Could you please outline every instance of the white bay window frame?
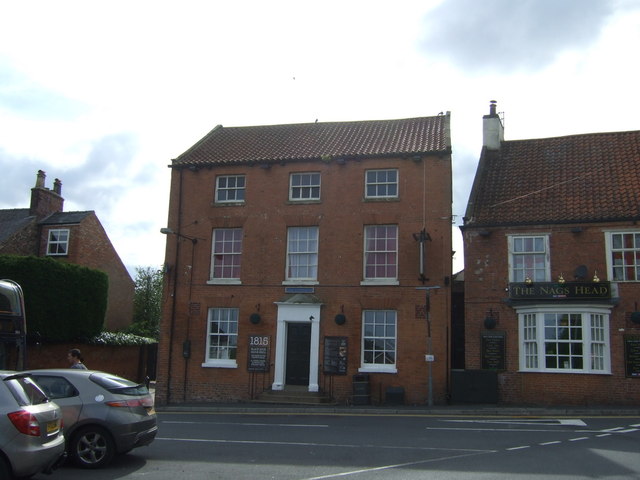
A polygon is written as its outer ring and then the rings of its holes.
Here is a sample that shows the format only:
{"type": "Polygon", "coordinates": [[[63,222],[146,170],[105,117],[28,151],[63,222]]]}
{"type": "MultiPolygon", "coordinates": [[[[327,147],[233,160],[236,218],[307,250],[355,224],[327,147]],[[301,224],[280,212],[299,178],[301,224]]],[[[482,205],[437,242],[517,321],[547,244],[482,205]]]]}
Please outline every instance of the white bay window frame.
{"type": "Polygon", "coordinates": [[[610,333],[609,329],[611,308],[607,306],[581,305],[575,304],[566,306],[554,305],[540,305],[517,308],[519,335],[519,371],[526,372],[596,374],[611,374],[611,368],[610,333]],[[551,334],[556,326],[549,321],[545,326],[545,314],[548,321],[555,315],[566,315],[570,318],[579,316],[581,321],[580,335],[573,338],[569,335],[564,340],[556,337],[546,338],[545,327],[551,334]],[[571,361],[572,354],[566,354],[555,352],[548,352],[547,347],[553,349],[553,345],[566,344],[568,349],[572,349],[571,345],[581,344],[582,368],[572,368],[571,361]],[[549,369],[546,364],[546,356],[558,358],[558,366],[549,369]],[[562,364],[559,363],[562,356],[562,364]]]}

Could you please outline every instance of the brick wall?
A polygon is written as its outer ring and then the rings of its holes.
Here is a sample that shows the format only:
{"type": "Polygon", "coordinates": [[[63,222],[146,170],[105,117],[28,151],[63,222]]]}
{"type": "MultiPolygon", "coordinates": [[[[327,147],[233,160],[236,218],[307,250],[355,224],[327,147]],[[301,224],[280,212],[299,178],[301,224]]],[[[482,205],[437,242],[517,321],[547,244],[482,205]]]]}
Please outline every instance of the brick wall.
{"type": "Polygon", "coordinates": [[[58,260],[80,265],[105,272],[108,276],[109,286],[107,311],[105,317],[105,329],[109,331],[118,331],[130,325],[133,320],[133,302],[135,291],[135,285],[98,219],[92,211],[77,225],[62,225],[49,226],[42,229],[40,240],[40,256],[46,256],[49,229],[55,228],[69,228],[70,234],[69,255],[62,257],[54,257],[58,260]]]}
{"type": "MultiPolygon", "coordinates": [[[[619,283],[616,303],[611,310],[609,331],[611,374],[549,373],[519,372],[519,343],[518,320],[515,310],[505,301],[508,296],[508,234],[550,234],[550,251],[551,281],[556,281],[561,273],[567,282],[573,281],[575,268],[584,264],[589,272],[588,282],[596,272],[600,280],[607,281],[606,250],[604,244],[604,229],[612,228],[612,224],[589,224],[578,233],[571,232],[571,226],[549,225],[532,227],[491,229],[490,235],[480,235],[478,230],[464,231],[465,253],[465,369],[481,369],[481,336],[485,332],[484,319],[491,312],[498,322],[493,332],[503,332],[506,336],[506,370],[498,373],[500,400],[505,403],[524,403],[548,405],[557,404],[591,405],[596,404],[637,404],[640,399],[640,378],[627,378],[625,374],[624,335],[640,335],[640,326],[629,321],[630,312],[637,310],[637,300],[640,296],[640,286],[636,283],[619,283]]],[[[563,306],[566,301],[556,300],[554,305],[563,306]]]]}
{"type": "Polygon", "coordinates": [[[67,354],[70,349],[77,348],[81,350],[85,365],[90,369],[104,371],[138,382],[144,382],[147,375],[153,375],[148,368],[149,352],[149,346],[108,346],[73,344],[47,344],[43,345],[27,345],[27,367],[31,369],[52,368],[68,368],[67,354]]]}
{"type": "MultiPolygon", "coordinates": [[[[386,386],[404,386],[407,403],[425,403],[427,394],[426,321],[415,313],[425,304],[425,292],[415,288],[423,285],[418,279],[418,244],[412,236],[423,228],[423,219],[432,240],[426,244],[427,285],[439,285],[443,288],[433,293],[431,304],[433,346],[437,361],[433,366],[436,403],[446,402],[450,300],[448,284],[451,274],[451,190],[449,157],[428,157],[421,161],[406,159],[369,159],[365,161],[347,161],[344,165],[328,162],[291,163],[268,168],[233,166],[209,169],[173,171],[168,226],[178,232],[178,204],[183,212],[180,233],[200,239],[195,244],[172,235],[167,238],[166,264],[169,268],[166,277],[156,396],[158,402],[206,401],[242,401],[250,398],[252,375],[247,370],[248,334],[269,335],[273,344],[270,352],[272,365],[275,357],[277,305],[285,296],[284,281],[288,226],[319,225],[319,255],[318,284],[314,286],[314,295],[322,300],[320,327],[320,358],[325,336],[344,336],[348,338],[348,375],[333,377],[332,392],[337,400],[346,402],[351,395],[352,379],[361,365],[362,312],[366,309],[392,309],[398,311],[397,374],[371,374],[372,399],[378,402],[386,386]],[[399,286],[360,286],[363,275],[363,228],[370,224],[397,224],[399,229],[399,286]],[[206,351],[207,311],[211,307],[239,307],[238,368],[208,368],[202,366],[206,351]],[[211,230],[222,227],[243,229],[241,286],[207,284],[211,262],[211,230]],[[364,171],[379,168],[399,168],[399,201],[364,201],[364,171]],[[302,204],[288,202],[289,172],[321,172],[321,201],[302,204]],[[214,203],[215,175],[246,174],[246,204],[239,206],[219,206],[214,203]],[[186,360],[182,355],[182,342],[191,340],[191,356],[186,360]],[[257,326],[249,323],[249,316],[259,310],[262,320],[257,326]],[[344,325],[335,324],[334,317],[343,312],[348,320],[344,325]],[[176,246],[179,250],[176,271],[176,246]],[[174,275],[177,279],[174,297],[174,275]]],[[[272,387],[274,365],[268,374],[253,376],[260,389],[272,387]]],[[[329,382],[320,368],[319,388],[329,389],[329,382]]]]}

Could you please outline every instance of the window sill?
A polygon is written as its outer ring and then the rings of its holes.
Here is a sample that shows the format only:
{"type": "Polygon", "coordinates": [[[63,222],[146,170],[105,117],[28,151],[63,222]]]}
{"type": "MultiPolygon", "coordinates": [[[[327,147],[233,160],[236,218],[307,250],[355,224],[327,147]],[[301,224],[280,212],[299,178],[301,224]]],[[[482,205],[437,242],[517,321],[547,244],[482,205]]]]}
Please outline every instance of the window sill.
{"type": "Polygon", "coordinates": [[[399,197],[395,196],[397,197],[367,197],[363,198],[363,202],[398,202],[400,201],[399,197]]]}
{"type": "Polygon", "coordinates": [[[530,369],[520,369],[517,373],[530,373],[553,374],[563,374],[586,375],[611,375],[611,371],[585,371],[581,370],[561,369],[554,370],[550,369],[536,369],[538,370],[530,369]]]}
{"type": "Polygon", "coordinates": [[[373,366],[368,366],[360,367],[358,370],[359,373],[379,373],[396,374],[398,369],[394,366],[375,366],[371,365],[373,366]]]}
{"type": "Polygon", "coordinates": [[[291,205],[296,204],[318,204],[322,203],[320,199],[304,199],[300,200],[294,199],[289,199],[287,203],[291,205]]]}
{"type": "Polygon", "coordinates": [[[218,360],[216,361],[205,362],[200,365],[204,368],[238,368],[238,363],[234,360],[218,360]]]}
{"type": "Polygon", "coordinates": [[[241,285],[241,280],[237,279],[211,279],[206,282],[206,283],[210,285],[241,285]]]}
{"type": "Polygon", "coordinates": [[[282,282],[282,285],[289,286],[304,286],[317,285],[320,283],[316,280],[286,280],[282,282]]]}
{"type": "Polygon", "coordinates": [[[230,207],[239,206],[244,206],[246,203],[243,201],[233,201],[231,202],[213,202],[212,206],[217,207],[227,207],[232,206],[230,207]]]}
{"type": "Polygon", "coordinates": [[[395,286],[399,285],[399,281],[396,279],[367,279],[361,281],[360,284],[362,286],[395,286]]]}

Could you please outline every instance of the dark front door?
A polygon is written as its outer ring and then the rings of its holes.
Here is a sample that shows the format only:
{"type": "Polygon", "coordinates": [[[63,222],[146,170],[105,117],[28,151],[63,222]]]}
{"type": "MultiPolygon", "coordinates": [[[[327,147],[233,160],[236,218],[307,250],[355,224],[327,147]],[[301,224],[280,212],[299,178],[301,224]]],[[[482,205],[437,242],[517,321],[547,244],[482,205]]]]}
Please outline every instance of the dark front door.
{"type": "Polygon", "coordinates": [[[287,347],[286,374],[285,383],[289,385],[309,385],[309,379],[310,353],[311,325],[307,323],[287,323],[287,347]]]}

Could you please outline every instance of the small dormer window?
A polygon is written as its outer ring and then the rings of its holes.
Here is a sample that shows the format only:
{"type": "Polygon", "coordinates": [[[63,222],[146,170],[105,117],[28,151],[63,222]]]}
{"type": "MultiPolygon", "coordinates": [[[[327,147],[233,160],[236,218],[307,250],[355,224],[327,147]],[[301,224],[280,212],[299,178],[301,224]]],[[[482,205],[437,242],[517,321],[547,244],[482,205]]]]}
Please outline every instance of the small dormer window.
{"type": "Polygon", "coordinates": [[[49,231],[47,249],[47,255],[52,256],[60,256],[68,254],[69,240],[69,236],[70,232],[69,229],[53,229],[49,231]]]}

